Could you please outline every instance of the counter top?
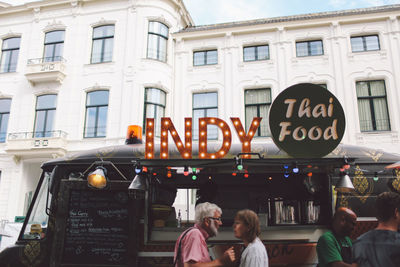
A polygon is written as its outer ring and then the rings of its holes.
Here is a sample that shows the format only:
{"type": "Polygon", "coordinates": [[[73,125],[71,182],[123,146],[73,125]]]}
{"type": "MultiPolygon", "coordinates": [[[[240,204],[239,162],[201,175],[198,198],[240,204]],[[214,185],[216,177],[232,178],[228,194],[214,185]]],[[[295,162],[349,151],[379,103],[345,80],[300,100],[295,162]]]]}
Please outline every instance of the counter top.
{"type": "MultiPolygon", "coordinates": [[[[265,242],[269,243],[270,242],[317,242],[318,238],[327,230],[327,226],[315,225],[286,225],[280,226],[261,227],[261,234],[260,238],[265,242]]],[[[186,228],[165,227],[159,228],[153,227],[149,241],[176,241],[179,236],[186,228]]],[[[219,232],[217,236],[209,239],[209,243],[219,243],[224,241],[239,242],[239,240],[234,237],[232,227],[220,227],[219,232]]]]}

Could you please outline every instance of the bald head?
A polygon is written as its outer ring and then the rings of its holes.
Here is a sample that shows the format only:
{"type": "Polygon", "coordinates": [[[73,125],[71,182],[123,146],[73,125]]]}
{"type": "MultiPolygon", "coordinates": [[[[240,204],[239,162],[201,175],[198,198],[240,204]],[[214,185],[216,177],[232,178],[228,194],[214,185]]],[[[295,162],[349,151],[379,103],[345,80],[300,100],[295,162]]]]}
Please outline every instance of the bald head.
{"type": "Polygon", "coordinates": [[[334,215],[332,225],[334,232],[340,236],[349,236],[353,230],[355,226],[357,218],[356,214],[350,209],[345,207],[339,207],[334,215]]]}
{"type": "Polygon", "coordinates": [[[357,218],[356,214],[350,209],[345,207],[339,207],[336,211],[333,218],[334,221],[340,219],[341,217],[345,217],[348,218],[353,217],[357,218]]]}

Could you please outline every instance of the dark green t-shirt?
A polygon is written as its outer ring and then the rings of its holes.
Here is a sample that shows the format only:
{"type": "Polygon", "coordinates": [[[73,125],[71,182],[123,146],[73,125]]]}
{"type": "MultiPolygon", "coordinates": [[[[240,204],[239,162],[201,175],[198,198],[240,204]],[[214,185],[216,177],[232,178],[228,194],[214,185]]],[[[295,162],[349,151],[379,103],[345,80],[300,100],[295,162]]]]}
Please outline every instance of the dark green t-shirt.
{"type": "Polygon", "coordinates": [[[342,248],[352,248],[352,243],[351,239],[347,236],[343,238],[335,238],[334,234],[329,230],[320,237],[318,241],[316,249],[317,249],[317,254],[319,263],[318,266],[321,267],[326,267],[330,263],[338,261],[343,261],[341,254],[342,248]]]}

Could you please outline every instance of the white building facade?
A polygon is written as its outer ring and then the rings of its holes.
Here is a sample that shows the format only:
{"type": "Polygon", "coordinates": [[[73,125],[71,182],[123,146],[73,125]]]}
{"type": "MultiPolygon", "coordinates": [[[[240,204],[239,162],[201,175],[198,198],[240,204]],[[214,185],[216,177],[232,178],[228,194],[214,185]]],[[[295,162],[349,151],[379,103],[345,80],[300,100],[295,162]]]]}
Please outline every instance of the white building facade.
{"type": "MultiPolygon", "coordinates": [[[[400,109],[397,105],[400,101],[400,77],[395,73],[400,73],[400,5],[304,15],[202,26],[195,27],[181,0],[48,0],[13,7],[2,4],[0,8],[0,39],[1,55],[0,80],[0,219],[13,221],[15,216],[24,215],[40,174],[40,165],[47,160],[83,150],[124,143],[127,126],[132,124],[143,125],[145,118],[171,117],[178,132],[183,133],[184,117],[193,117],[194,125],[193,137],[197,138],[197,119],[201,117],[218,117],[230,124],[230,117],[239,117],[243,124],[249,125],[253,116],[263,117],[262,124],[253,142],[272,142],[268,126],[268,109],[275,97],[284,89],[297,83],[308,82],[322,85],[340,100],[346,115],[346,131],[342,143],[371,147],[371,155],[379,155],[379,149],[395,153],[399,151],[398,137],[400,109]]],[[[216,128],[209,130],[209,142],[221,142],[222,136],[216,128]]],[[[234,142],[240,142],[234,135],[234,142]]]]}

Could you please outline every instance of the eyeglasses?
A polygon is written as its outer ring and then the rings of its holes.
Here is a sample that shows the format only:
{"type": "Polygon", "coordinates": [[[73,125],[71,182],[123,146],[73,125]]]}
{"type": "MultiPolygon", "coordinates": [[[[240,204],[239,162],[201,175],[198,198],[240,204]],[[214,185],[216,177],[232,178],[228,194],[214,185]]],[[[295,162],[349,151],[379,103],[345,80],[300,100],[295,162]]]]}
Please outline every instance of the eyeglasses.
{"type": "Polygon", "coordinates": [[[217,221],[222,222],[222,218],[220,217],[207,217],[210,219],[217,221]]]}

